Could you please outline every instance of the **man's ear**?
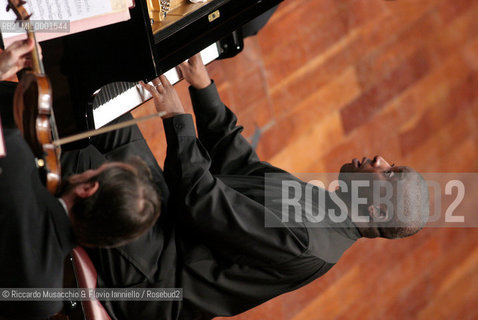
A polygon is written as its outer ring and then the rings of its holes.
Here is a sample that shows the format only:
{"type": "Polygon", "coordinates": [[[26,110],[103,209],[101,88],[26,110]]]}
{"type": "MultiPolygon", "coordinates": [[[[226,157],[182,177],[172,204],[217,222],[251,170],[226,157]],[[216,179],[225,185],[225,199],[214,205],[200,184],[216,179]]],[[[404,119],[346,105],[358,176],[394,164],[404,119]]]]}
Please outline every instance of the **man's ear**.
{"type": "Polygon", "coordinates": [[[387,210],[377,205],[370,205],[368,208],[368,212],[373,221],[378,222],[383,222],[387,220],[388,219],[388,215],[387,210]]]}
{"type": "Polygon", "coordinates": [[[82,183],[78,185],[74,188],[74,193],[77,197],[82,198],[87,198],[91,196],[98,190],[99,187],[99,183],[100,182],[96,181],[94,182],[82,183]]]}

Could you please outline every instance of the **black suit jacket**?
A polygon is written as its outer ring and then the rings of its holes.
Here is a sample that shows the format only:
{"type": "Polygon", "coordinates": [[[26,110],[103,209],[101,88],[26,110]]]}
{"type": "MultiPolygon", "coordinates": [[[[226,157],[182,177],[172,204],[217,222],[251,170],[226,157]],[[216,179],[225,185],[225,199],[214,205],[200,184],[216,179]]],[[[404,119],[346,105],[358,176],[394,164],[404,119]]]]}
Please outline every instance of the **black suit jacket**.
{"type": "MultiPolygon", "coordinates": [[[[40,180],[33,155],[18,129],[14,128],[11,113],[11,98],[15,85],[10,83],[1,83],[0,88],[0,101],[3,130],[6,146],[7,156],[0,159],[0,288],[61,288],[63,280],[63,261],[74,246],[70,222],[65,211],[57,199],[47,191],[40,180]]],[[[61,310],[63,302],[5,302],[0,304],[0,316],[24,319],[34,318],[43,319],[61,310]]]]}

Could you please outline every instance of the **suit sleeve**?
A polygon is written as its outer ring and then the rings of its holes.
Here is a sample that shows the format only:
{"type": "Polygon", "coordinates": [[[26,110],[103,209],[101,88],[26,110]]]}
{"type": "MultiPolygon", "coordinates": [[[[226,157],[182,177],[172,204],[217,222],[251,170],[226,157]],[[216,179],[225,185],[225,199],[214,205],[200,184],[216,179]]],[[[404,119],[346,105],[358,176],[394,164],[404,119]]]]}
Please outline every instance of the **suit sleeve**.
{"type": "MultiPolygon", "coordinates": [[[[161,199],[165,205],[168,197],[168,188],[164,180],[163,173],[150,149],[139,128],[136,124],[128,127],[106,133],[93,138],[91,141],[92,145],[102,154],[107,161],[126,161],[133,157],[140,157],[147,165],[151,171],[154,183],[157,185],[161,195],[161,199]]],[[[133,119],[132,113],[128,113],[109,123],[110,124],[121,123],[133,119]]],[[[87,164],[85,169],[90,169],[90,157],[96,156],[91,152],[83,152],[83,162],[87,164]]]]}
{"type": "Polygon", "coordinates": [[[262,175],[266,172],[284,172],[280,169],[276,168],[265,162],[260,161],[257,155],[248,141],[241,134],[243,127],[237,125],[237,118],[233,112],[223,104],[219,96],[215,83],[213,81],[206,89],[197,90],[192,87],[189,88],[193,108],[195,113],[199,139],[204,146],[211,157],[211,172],[214,174],[225,175],[229,174],[262,175]]]}
{"type": "MultiPolygon", "coordinates": [[[[92,138],[91,142],[101,153],[105,155],[110,153],[117,149],[136,141],[143,140],[144,139],[137,125],[133,125],[128,127],[102,134],[92,138]]],[[[115,124],[134,119],[130,113],[127,113],[107,124],[110,125],[115,124]]]]}
{"type": "Polygon", "coordinates": [[[163,120],[168,144],[165,164],[165,173],[167,181],[174,199],[174,203],[178,204],[181,215],[179,219],[184,226],[190,230],[211,248],[232,262],[259,266],[281,263],[301,255],[307,248],[307,240],[299,237],[290,228],[264,228],[265,215],[270,219],[277,219],[275,214],[261,204],[240,193],[224,184],[221,180],[213,176],[209,171],[211,162],[209,155],[196,136],[191,115],[185,114],[163,120]]]}

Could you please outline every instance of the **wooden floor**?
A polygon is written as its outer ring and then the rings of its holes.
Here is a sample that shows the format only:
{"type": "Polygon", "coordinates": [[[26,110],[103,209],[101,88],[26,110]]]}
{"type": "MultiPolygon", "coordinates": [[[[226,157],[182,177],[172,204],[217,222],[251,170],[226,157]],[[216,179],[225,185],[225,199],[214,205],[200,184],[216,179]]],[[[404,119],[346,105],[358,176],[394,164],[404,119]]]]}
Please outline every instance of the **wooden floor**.
{"type": "MultiPolygon", "coordinates": [[[[292,172],[336,172],[342,163],[356,157],[380,155],[397,164],[405,164],[424,172],[478,172],[478,0],[286,0],[257,38],[247,39],[245,51],[233,59],[214,62],[209,69],[219,87],[222,98],[238,115],[249,138],[258,128],[262,134],[257,152],[263,159],[292,172]]],[[[279,297],[235,318],[243,320],[380,319],[478,319],[478,229],[426,229],[412,238],[400,240],[359,240],[329,273],[303,288],[279,297]]],[[[164,134],[156,121],[142,125],[143,131],[158,160],[164,159],[164,134]]],[[[191,109],[185,84],[178,84],[178,89],[185,104],[191,109]]],[[[136,113],[147,113],[151,106],[146,106],[136,113]]]]}

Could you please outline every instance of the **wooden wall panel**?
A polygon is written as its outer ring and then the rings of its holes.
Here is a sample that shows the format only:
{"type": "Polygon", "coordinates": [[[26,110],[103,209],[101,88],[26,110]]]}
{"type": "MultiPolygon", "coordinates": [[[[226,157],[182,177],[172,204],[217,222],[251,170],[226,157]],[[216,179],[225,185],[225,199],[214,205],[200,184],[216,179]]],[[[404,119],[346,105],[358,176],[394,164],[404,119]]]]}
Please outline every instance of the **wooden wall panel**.
{"type": "MultiPolygon", "coordinates": [[[[406,164],[420,171],[437,172],[477,172],[478,165],[478,2],[474,0],[345,0],[285,0],[264,30],[256,37],[247,39],[245,51],[235,58],[212,63],[208,68],[217,85],[223,100],[236,112],[248,138],[259,128],[262,135],[257,150],[262,159],[292,172],[336,172],[341,164],[355,157],[381,155],[397,164],[406,164]]],[[[442,229],[426,229],[411,238],[390,241],[362,239],[355,244],[329,273],[301,289],[283,295],[234,318],[244,320],[387,319],[478,319],[478,229],[442,229]]],[[[165,147],[161,124],[151,121],[140,126],[160,164],[164,158],[165,147]]],[[[187,109],[191,110],[186,85],[182,82],[176,86],[187,109]]],[[[134,113],[141,114],[152,110],[151,103],[134,113]]]]}

